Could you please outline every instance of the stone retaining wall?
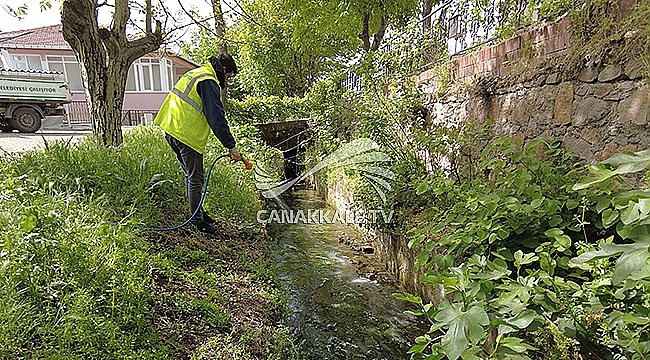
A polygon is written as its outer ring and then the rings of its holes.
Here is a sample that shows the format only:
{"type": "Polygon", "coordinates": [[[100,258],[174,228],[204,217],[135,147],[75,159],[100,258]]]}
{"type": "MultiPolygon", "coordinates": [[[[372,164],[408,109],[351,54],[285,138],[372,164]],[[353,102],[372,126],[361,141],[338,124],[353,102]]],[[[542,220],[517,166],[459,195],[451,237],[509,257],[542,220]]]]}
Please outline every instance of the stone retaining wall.
{"type": "Polygon", "coordinates": [[[602,161],[617,152],[630,150],[635,151],[650,148],[649,124],[650,87],[633,74],[626,75],[621,65],[611,65],[598,72],[596,77],[588,82],[577,80],[555,83],[545,80],[536,84],[519,84],[505,88],[496,89],[492,95],[476,96],[460,89],[443,97],[429,98],[425,103],[432,124],[446,125],[472,121],[485,122],[488,118],[494,120],[493,133],[497,135],[505,135],[526,140],[540,137],[562,140],[565,146],[576,153],[587,162],[602,161]]]}
{"type": "MultiPolygon", "coordinates": [[[[374,249],[374,253],[386,266],[387,270],[393,274],[396,278],[408,291],[421,297],[427,301],[438,303],[442,301],[444,296],[443,290],[439,287],[426,286],[419,281],[421,271],[415,270],[413,266],[417,252],[407,247],[408,239],[403,235],[393,233],[387,230],[377,230],[370,227],[349,224],[362,234],[368,245],[374,249]]],[[[315,178],[309,179],[318,192],[335,208],[343,211],[355,209],[354,196],[355,190],[346,185],[346,179],[342,176],[335,180],[325,188],[320,187],[318,182],[315,178]]]]}
{"type": "MultiPolygon", "coordinates": [[[[562,140],[564,145],[576,153],[587,162],[601,161],[618,152],[627,150],[636,151],[650,148],[649,124],[650,116],[650,87],[643,81],[650,65],[635,57],[623,63],[603,64],[602,59],[586,59],[574,78],[565,79],[560,70],[563,59],[570,51],[572,40],[570,21],[567,17],[557,22],[525,33],[499,44],[451,61],[443,71],[451,72],[439,78],[440,69],[427,71],[415,78],[426,94],[423,104],[428,112],[428,123],[432,125],[453,126],[466,122],[485,122],[489,119],[494,120],[493,135],[504,135],[527,140],[541,137],[562,140]],[[523,71],[527,76],[512,73],[523,71]]],[[[413,267],[416,252],[408,248],[408,239],[403,235],[360,228],[376,249],[377,254],[408,290],[434,302],[440,301],[442,294],[438,289],[419,283],[420,272],[413,267]]],[[[346,188],[343,178],[322,191],[327,199],[339,209],[353,208],[354,192],[346,188]]],[[[620,8],[626,11],[637,0],[623,0],[620,8]]],[[[430,163],[434,158],[428,154],[420,154],[430,163]]]]}
{"type": "MultiPolygon", "coordinates": [[[[504,42],[451,61],[442,70],[450,73],[440,78],[440,69],[425,71],[414,79],[425,93],[424,106],[428,111],[429,122],[434,125],[452,126],[469,121],[482,123],[490,119],[494,120],[493,135],[504,135],[524,139],[542,137],[562,140],[564,145],[588,162],[601,161],[617,152],[650,148],[648,130],[650,95],[649,87],[642,78],[648,74],[650,65],[639,56],[622,56],[625,62],[606,64],[604,59],[587,56],[571,78],[561,71],[573,44],[573,35],[569,16],[556,22],[528,31],[504,42]]],[[[638,0],[621,0],[616,9],[616,17],[624,17],[638,0]]],[[[620,41],[633,41],[635,34],[626,34],[620,41]]]]}

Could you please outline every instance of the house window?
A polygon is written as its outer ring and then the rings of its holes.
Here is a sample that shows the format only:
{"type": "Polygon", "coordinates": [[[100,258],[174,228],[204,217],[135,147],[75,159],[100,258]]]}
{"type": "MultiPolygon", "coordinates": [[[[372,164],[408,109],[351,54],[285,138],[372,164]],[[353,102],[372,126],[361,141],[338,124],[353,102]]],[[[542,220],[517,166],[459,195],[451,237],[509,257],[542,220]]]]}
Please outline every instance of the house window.
{"type": "Polygon", "coordinates": [[[12,55],[13,67],[17,69],[33,69],[40,70],[42,69],[42,65],[40,56],[36,55],[12,55]]]}
{"type": "Polygon", "coordinates": [[[72,91],[84,91],[82,80],[81,78],[80,67],[74,56],[47,56],[47,62],[49,70],[56,71],[64,73],[67,82],[69,86],[72,91]]]}
{"type": "Polygon", "coordinates": [[[168,89],[172,89],[175,82],[175,80],[173,74],[173,68],[171,60],[165,59],[166,67],[167,79],[167,83],[168,89]]]}
{"type": "Polygon", "coordinates": [[[171,61],[167,59],[147,58],[141,58],[133,63],[128,72],[126,90],[129,91],[169,91],[173,85],[173,79],[171,79],[172,69],[172,65],[171,61]]]}
{"type": "Polygon", "coordinates": [[[135,66],[133,65],[132,64],[128,71],[127,78],[126,91],[137,91],[136,83],[135,70],[135,66]]]}

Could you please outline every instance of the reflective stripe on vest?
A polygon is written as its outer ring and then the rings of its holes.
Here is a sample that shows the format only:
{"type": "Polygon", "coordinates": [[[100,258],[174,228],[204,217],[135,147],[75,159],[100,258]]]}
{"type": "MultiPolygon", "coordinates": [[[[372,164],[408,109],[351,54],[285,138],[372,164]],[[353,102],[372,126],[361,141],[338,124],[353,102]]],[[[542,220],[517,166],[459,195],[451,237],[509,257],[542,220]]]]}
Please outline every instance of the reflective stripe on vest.
{"type": "Polygon", "coordinates": [[[202,109],[202,100],[197,91],[197,86],[199,81],[209,79],[217,81],[215,74],[210,64],[189,71],[180,78],[165,99],[154,121],[155,124],[159,126],[168,134],[200,153],[204,153],[207,140],[211,131],[202,109]]]}
{"type": "Polygon", "coordinates": [[[194,86],[194,85],[198,80],[211,75],[209,74],[199,74],[199,75],[191,79],[186,88],[182,93],[179,89],[175,88],[171,91],[173,93],[186,102],[198,111],[202,113],[202,106],[188,96],[190,92],[194,86]]]}

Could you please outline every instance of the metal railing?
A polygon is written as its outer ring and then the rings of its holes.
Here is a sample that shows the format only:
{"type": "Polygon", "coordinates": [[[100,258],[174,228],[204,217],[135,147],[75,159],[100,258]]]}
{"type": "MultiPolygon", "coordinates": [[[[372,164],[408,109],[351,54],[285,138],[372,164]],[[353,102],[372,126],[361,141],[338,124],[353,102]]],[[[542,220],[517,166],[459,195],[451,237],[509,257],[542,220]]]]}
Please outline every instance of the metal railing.
{"type": "Polygon", "coordinates": [[[134,110],[131,109],[127,110],[122,110],[122,117],[121,124],[129,126],[142,125],[147,125],[153,123],[153,120],[157,114],[158,110],[134,110]]]}
{"type": "MultiPolygon", "coordinates": [[[[121,124],[127,126],[144,125],[152,123],[159,110],[144,110],[122,109],[121,124]]],[[[87,105],[85,101],[73,101],[65,106],[67,113],[67,125],[84,124],[91,124],[91,118],[87,105]]]]}
{"type": "MultiPolygon", "coordinates": [[[[517,25],[519,29],[529,25],[524,15],[527,10],[528,2],[523,0],[498,0],[484,3],[473,10],[464,0],[446,0],[441,2],[420,19],[416,28],[408,30],[416,32],[418,36],[410,35],[406,37],[417,40],[407,48],[395,44],[402,44],[402,36],[406,34],[399,31],[394,32],[386,37],[381,46],[381,53],[392,53],[394,58],[403,59],[413,57],[412,64],[421,64],[416,67],[420,72],[432,68],[435,64],[447,62],[449,59],[461,56],[472,50],[487,46],[500,39],[497,30],[501,24],[500,13],[504,11],[501,7],[508,5],[512,11],[508,20],[517,25]],[[480,13],[473,13],[476,9],[480,13]]],[[[362,90],[361,77],[353,71],[349,71],[344,79],[339,82],[339,86],[346,91],[358,92],[362,90]]],[[[380,66],[380,70],[388,74],[392,72],[389,66],[380,66]]]]}
{"type": "Polygon", "coordinates": [[[90,124],[90,115],[85,101],[73,101],[70,103],[63,106],[66,108],[67,118],[67,124],[71,125],[76,124],[90,124]]]}
{"type": "Polygon", "coordinates": [[[361,78],[362,77],[353,72],[349,72],[346,78],[342,79],[340,82],[340,86],[346,90],[349,91],[353,91],[357,92],[362,90],[361,78]]]}

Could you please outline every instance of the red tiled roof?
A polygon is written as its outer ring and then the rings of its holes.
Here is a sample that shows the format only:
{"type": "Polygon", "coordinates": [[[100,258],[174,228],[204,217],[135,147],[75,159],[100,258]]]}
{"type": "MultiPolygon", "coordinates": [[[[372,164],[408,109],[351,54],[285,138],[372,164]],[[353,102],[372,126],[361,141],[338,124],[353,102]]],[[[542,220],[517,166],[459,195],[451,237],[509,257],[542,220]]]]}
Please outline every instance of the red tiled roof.
{"type": "MultiPolygon", "coordinates": [[[[26,48],[49,49],[72,49],[62,35],[62,24],[56,25],[48,26],[37,28],[6,32],[0,32],[0,47],[24,49],[26,48]]],[[[166,52],[166,56],[172,60],[177,59],[191,66],[197,67],[199,66],[190,60],[172,52],[166,52]]]]}
{"type": "Polygon", "coordinates": [[[31,29],[7,32],[0,32],[0,47],[23,48],[52,48],[59,49],[64,48],[69,49],[70,47],[63,37],[61,32],[62,24],[31,29]]]}

